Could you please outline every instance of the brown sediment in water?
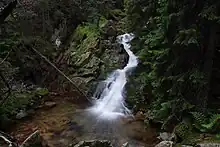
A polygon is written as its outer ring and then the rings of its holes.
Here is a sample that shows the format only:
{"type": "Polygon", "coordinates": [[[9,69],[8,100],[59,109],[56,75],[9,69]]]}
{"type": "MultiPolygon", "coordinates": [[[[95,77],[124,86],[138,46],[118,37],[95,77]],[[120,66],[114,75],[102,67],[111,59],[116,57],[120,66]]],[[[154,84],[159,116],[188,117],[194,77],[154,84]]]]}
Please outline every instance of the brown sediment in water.
{"type": "Polygon", "coordinates": [[[37,130],[39,130],[44,141],[51,147],[65,147],[70,144],[74,144],[82,140],[99,139],[101,137],[106,136],[108,137],[103,139],[115,140],[112,142],[117,142],[118,146],[124,143],[128,142],[132,143],[134,147],[142,146],[153,147],[157,142],[156,136],[157,136],[156,130],[154,128],[150,128],[144,129],[144,122],[139,120],[132,120],[128,122],[126,119],[117,120],[117,121],[109,123],[105,122],[97,121],[93,116],[89,116],[87,112],[84,111],[86,105],[78,105],[71,101],[71,98],[67,99],[61,97],[52,99],[56,102],[56,106],[48,109],[43,108],[36,110],[35,114],[30,118],[23,120],[18,121],[16,125],[11,128],[11,135],[15,136],[19,143],[23,142],[30,134],[37,130]],[[108,134],[108,136],[104,134],[108,134]]]}

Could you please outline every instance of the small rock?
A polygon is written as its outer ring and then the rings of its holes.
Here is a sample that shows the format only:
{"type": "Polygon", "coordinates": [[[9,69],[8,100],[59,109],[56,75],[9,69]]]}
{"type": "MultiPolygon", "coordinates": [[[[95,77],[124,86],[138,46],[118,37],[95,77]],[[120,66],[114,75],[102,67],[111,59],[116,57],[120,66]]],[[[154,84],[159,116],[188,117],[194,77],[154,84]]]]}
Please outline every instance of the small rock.
{"type": "Polygon", "coordinates": [[[50,95],[53,96],[59,96],[59,93],[54,92],[50,92],[50,95]]]}
{"type": "Polygon", "coordinates": [[[73,147],[113,147],[111,144],[111,142],[106,140],[91,140],[89,141],[81,141],[77,144],[73,147]]]}
{"type": "Polygon", "coordinates": [[[28,113],[26,111],[22,110],[21,109],[19,113],[17,113],[16,118],[17,119],[21,119],[26,117],[27,115],[28,117],[28,113]]]}
{"type": "Polygon", "coordinates": [[[160,133],[159,137],[157,138],[162,140],[165,141],[170,141],[174,139],[175,139],[175,135],[173,133],[163,132],[164,133],[160,133]]]}
{"type": "Polygon", "coordinates": [[[171,141],[163,141],[161,142],[154,147],[173,147],[173,142],[171,141]]]}
{"type": "Polygon", "coordinates": [[[192,147],[194,146],[186,145],[181,145],[181,147],[192,147]]]}
{"type": "Polygon", "coordinates": [[[61,44],[61,42],[59,38],[58,37],[55,41],[56,47],[57,45],[58,49],[61,44]]]}
{"type": "Polygon", "coordinates": [[[56,102],[45,102],[44,105],[44,107],[51,108],[55,107],[56,106],[56,102]]]}
{"type": "Polygon", "coordinates": [[[41,140],[40,132],[38,131],[36,131],[28,137],[21,145],[20,147],[42,147],[41,140]]]}

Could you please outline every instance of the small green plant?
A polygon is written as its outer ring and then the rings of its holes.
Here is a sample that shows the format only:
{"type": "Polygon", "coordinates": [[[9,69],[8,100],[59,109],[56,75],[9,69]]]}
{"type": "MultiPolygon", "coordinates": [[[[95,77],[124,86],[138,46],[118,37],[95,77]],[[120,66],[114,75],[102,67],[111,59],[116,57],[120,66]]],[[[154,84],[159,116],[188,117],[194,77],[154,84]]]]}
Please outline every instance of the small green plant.
{"type": "MultiPolygon", "coordinates": [[[[0,118],[1,116],[0,124],[2,124],[5,122],[12,120],[14,120],[17,113],[21,110],[25,110],[32,109],[36,106],[40,104],[43,99],[42,98],[42,97],[47,95],[48,94],[48,90],[44,88],[37,88],[36,90],[30,91],[25,91],[21,92],[17,91],[13,91],[9,97],[6,100],[0,107],[0,118]]],[[[0,127],[2,127],[1,125],[0,127]]]]}

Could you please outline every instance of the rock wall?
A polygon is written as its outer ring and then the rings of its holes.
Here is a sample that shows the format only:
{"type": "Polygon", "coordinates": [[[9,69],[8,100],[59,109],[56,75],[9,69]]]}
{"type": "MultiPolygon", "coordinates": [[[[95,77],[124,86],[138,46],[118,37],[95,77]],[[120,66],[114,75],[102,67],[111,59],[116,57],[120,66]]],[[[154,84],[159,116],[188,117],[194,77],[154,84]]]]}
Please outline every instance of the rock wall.
{"type": "Polygon", "coordinates": [[[105,20],[100,23],[98,27],[90,24],[86,24],[78,26],[73,35],[71,44],[69,50],[70,56],[68,62],[70,68],[68,68],[69,73],[68,73],[73,81],[78,84],[79,87],[84,90],[87,94],[91,96],[95,89],[98,82],[105,79],[109,73],[118,68],[122,68],[126,63],[129,56],[124,52],[122,47],[116,42],[116,37],[119,33],[116,27],[116,22],[109,20],[105,20]]]}

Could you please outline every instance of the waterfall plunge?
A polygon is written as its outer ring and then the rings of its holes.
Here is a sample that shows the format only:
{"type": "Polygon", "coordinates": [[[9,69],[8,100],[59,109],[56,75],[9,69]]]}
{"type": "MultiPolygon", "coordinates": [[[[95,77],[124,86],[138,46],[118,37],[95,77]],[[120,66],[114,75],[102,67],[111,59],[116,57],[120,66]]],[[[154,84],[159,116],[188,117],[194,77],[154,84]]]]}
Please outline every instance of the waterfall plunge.
{"type": "Polygon", "coordinates": [[[129,60],[126,66],[122,69],[118,69],[113,72],[106,80],[100,83],[94,95],[95,99],[96,99],[93,106],[88,110],[92,113],[96,115],[100,119],[113,119],[118,117],[119,116],[125,116],[131,114],[130,110],[125,106],[125,99],[123,95],[125,85],[127,81],[127,74],[132,70],[138,65],[138,61],[137,58],[130,49],[130,47],[131,47],[129,42],[134,38],[134,34],[125,34],[117,37],[118,42],[123,45],[125,50],[128,54],[129,56],[129,60]]]}

